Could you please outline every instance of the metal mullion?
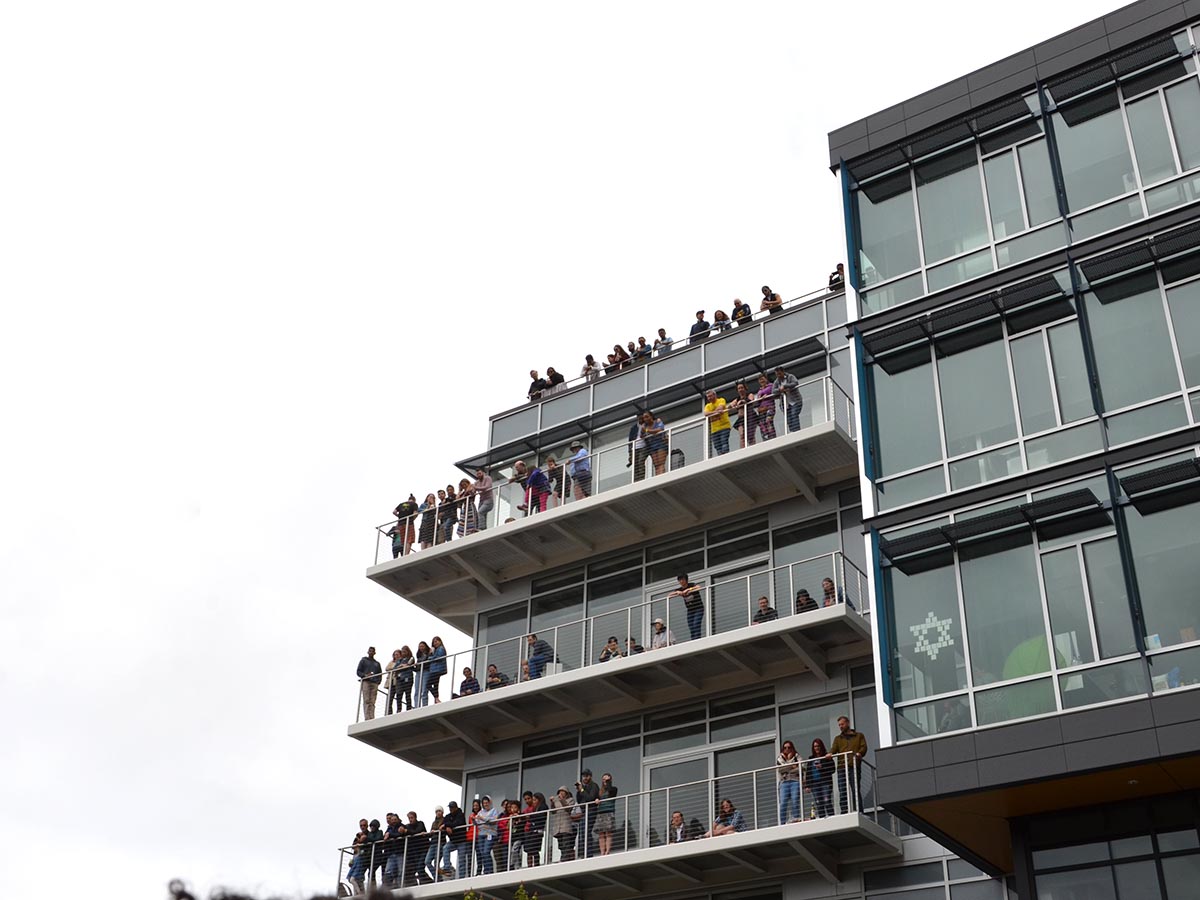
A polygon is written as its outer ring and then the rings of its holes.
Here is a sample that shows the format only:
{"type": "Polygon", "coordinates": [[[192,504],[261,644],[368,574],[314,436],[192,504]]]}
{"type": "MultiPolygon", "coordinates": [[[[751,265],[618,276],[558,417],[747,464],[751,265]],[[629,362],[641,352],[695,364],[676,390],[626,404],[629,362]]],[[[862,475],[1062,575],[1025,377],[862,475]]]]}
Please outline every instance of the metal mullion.
{"type": "Polygon", "coordinates": [[[903,709],[938,702],[945,699],[956,697],[960,697],[968,694],[968,688],[957,688],[951,691],[946,691],[910,700],[898,702],[894,703],[894,709],[903,709]]]}
{"type": "Polygon", "coordinates": [[[1011,357],[1011,345],[1007,320],[1001,316],[1002,338],[1004,345],[1004,353],[1009,376],[1010,393],[1015,417],[1015,425],[1017,433],[1017,443],[1022,472],[1028,471],[1028,463],[1025,450],[1023,425],[1021,419],[1021,412],[1015,379],[1015,366],[1011,357]]]}
{"type": "MultiPolygon", "coordinates": [[[[1049,332],[1051,325],[1040,329],[1042,335],[1043,347],[1045,355],[1054,414],[1056,419],[1056,428],[1061,428],[1066,424],[1063,420],[1061,409],[1061,403],[1058,392],[1054,365],[1050,345],[1049,332]]],[[[1082,302],[1077,299],[1077,303],[1082,302]]]]}
{"type": "Polygon", "coordinates": [[[948,457],[948,447],[946,438],[940,386],[940,371],[938,365],[937,349],[935,343],[930,339],[931,372],[933,381],[936,416],[938,425],[944,488],[946,492],[950,491],[948,471],[946,461],[948,457]]]}
{"type": "Polygon", "coordinates": [[[1011,161],[1015,169],[1020,203],[1025,227],[1021,233],[1023,234],[1028,233],[1033,226],[1028,212],[1026,196],[1024,192],[1023,175],[1020,164],[1018,150],[1018,146],[1024,145],[1018,145],[1011,148],[1012,157],[1011,161]]]}
{"type": "MultiPolygon", "coordinates": [[[[978,175],[984,207],[985,223],[987,230],[989,247],[993,264],[993,272],[999,268],[996,247],[996,239],[994,234],[990,211],[990,206],[982,159],[978,142],[976,140],[975,145],[978,175]]],[[[975,249],[969,253],[977,253],[979,249],[975,249]]]]}
{"type": "Polygon", "coordinates": [[[1184,171],[1178,149],[1171,117],[1165,95],[1166,89],[1184,81],[1180,80],[1169,85],[1163,85],[1158,90],[1164,123],[1166,128],[1175,166],[1175,175],[1179,175],[1184,171]]]}
{"type": "Polygon", "coordinates": [[[970,648],[965,607],[965,594],[962,583],[961,570],[958,551],[954,549],[952,556],[952,561],[960,618],[966,681],[966,689],[968,693],[968,705],[973,729],[978,727],[974,698],[974,684],[973,673],[970,658],[970,648]]]}
{"type": "Polygon", "coordinates": [[[1160,294],[1160,298],[1168,331],[1168,336],[1173,355],[1179,385],[1184,393],[1184,402],[1188,410],[1189,421],[1191,420],[1190,403],[1187,394],[1187,382],[1183,367],[1175,329],[1161,269],[1159,266],[1155,266],[1156,283],[1160,294]]]}
{"type": "Polygon", "coordinates": [[[929,292],[926,270],[928,264],[926,260],[923,239],[920,214],[915,176],[915,166],[909,165],[910,187],[918,247],[923,296],[929,292]]]}
{"type": "MultiPolygon", "coordinates": [[[[1140,165],[1132,135],[1132,130],[1126,108],[1127,105],[1118,86],[1117,94],[1122,125],[1125,133],[1132,166],[1136,192],[1142,212],[1142,218],[1146,218],[1148,214],[1144,193],[1144,186],[1140,171],[1140,165]]],[[[1122,198],[1114,198],[1114,201],[1122,198]]]]}

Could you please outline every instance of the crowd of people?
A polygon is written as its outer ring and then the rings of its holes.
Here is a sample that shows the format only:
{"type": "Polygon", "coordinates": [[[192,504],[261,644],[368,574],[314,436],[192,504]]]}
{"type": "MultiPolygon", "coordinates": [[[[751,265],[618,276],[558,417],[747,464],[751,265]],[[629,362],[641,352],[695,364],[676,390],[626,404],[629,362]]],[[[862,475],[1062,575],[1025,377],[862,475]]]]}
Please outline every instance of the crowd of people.
{"type": "MultiPolygon", "coordinates": [[[[593,490],[592,455],[580,440],[569,444],[569,455],[561,462],[553,455],[532,466],[522,459],[514,463],[512,476],[497,483],[485,468],[476,468],[474,480],[463,477],[456,488],[452,483],[418,503],[414,493],[394,508],[395,522],[386,533],[392,544],[393,559],[405,555],[416,545],[424,549],[487,529],[500,485],[518,484],[524,500],[515,507],[526,516],[546,511],[554,505],[591,497],[593,490]]],[[[780,365],[773,370],[773,378],[760,372],[755,388],[742,381],[734,385],[735,395],[731,401],[709,389],[705,394],[702,412],[707,424],[711,456],[729,453],[731,431],[738,431],[740,448],[777,437],[776,415],[778,403],[783,402],[788,433],[799,430],[804,401],[799,380],[780,365]]],[[[634,482],[667,472],[671,438],[663,419],[647,408],[634,418],[628,433],[626,466],[632,468],[634,482]]]]}
{"type": "MultiPolygon", "coordinates": [[[[672,352],[677,343],[661,326],[652,341],[643,336],[624,344],[616,343],[603,362],[598,362],[593,354],[587,354],[579,376],[586,381],[593,381],[603,375],[611,375],[672,352]]],[[[736,297],[729,312],[714,310],[711,322],[706,318],[707,310],[697,310],[688,335],[688,344],[697,343],[735,328],[752,320],[755,311],[749,304],[736,297]]],[[[548,367],[544,377],[536,370],[530,370],[530,385],[526,395],[529,400],[537,400],[566,388],[568,383],[565,377],[553,367],[548,367]]],[[[764,284],[761,288],[762,298],[757,311],[770,315],[784,311],[784,302],[780,294],[764,284]]],[[[831,291],[840,290],[844,284],[844,266],[840,262],[829,277],[828,286],[831,291]]]]}
{"type": "MultiPolygon", "coordinates": [[[[385,715],[442,702],[441,679],[449,673],[449,656],[441,637],[435,635],[429,642],[419,641],[415,654],[407,644],[393,651],[391,660],[384,665],[376,657],[376,648],[372,645],[358,663],[356,675],[360,685],[363,719],[374,719],[380,692],[385,695],[385,715]]],[[[496,663],[488,663],[482,682],[470,666],[463,667],[457,691],[451,691],[450,699],[473,695],[484,691],[539,679],[559,660],[551,643],[534,632],[525,636],[525,648],[519,671],[512,676],[500,670],[496,663]]],[[[628,636],[623,649],[617,635],[610,635],[596,657],[597,664],[675,645],[677,639],[662,617],[656,617],[651,624],[649,649],[632,635],[628,636]]],[[[676,575],[678,587],[666,595],[667,599],[682,599],[690,639],[695,640],[702,638],[707,605],[702,586],[690,581],[687,572],[676,575]]],[[[821,584],[821,599],[815,599],[805,587],[797,590],[794,602],[794,613],[799,614],[847,602],[831,577],[824,577],[821,584]]],[[[779,612],[765,595],[758,598],[756,610],[750,618],[750,626],[778,620],[779,612]]]]}
{"type": "MultiPolygon", "coordinates": [[[[542,791],[524,790],[520,797],[494,801],[488,794],[475,797],[467,814],[454,799],[436,808],[428,825],[410,810],[404,819],[392,811],[385,815],[386,828],[376,819],[362,819],[349,849],[352,855],[345,878],[360,892],[368,882],[392,889],[505,871],[607,855],[624,847],[631,837],[627,830],[632,819],[627,808],[618,809],[619,790],[610,773],[603,773],[597,781],[586,767],[572,789],[563,784],[548,797],[542,791]],[[551,837],[559,853],[554,859],[551,837]]],[[[842,715],[837,722],[839,731],[828,747],[820,737],[812,740],[809,757],[801,759],[792,740],[783,741],[775,766],[778,789],[778,825],[835,815],[834,784],[836,774],[841,813],[860,809],[860,764],[868,750],[865,737],[842,715]],[[806,813],[801,803],[802,792],[810,795],[806,813]]],[[[756,813],[751,824],[728,795],[720,800],[716,816],[706,830],[696,817],[687,822],[681,809],[672,810],[663,835],[652,822],[646,837],[646,845],[671,844],[743,832],[758,825],[756,813]]]]}

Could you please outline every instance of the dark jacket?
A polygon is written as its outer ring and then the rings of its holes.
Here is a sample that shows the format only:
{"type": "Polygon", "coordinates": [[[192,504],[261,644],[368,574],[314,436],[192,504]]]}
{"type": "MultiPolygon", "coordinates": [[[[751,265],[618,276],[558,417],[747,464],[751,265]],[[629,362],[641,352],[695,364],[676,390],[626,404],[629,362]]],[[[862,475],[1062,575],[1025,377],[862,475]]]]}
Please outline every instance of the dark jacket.
{"type": "Polygon", "coordinates": [[[448,828],[453,829],[450,833],[450,839],[451,843],[458,844],[466,842],[466,817],[464,812],[460,809],[456,809],[445,814],[443,820],[443,832],[448,828]]]}
{"type": "Polygon", "coordinates": [[[357,674],[359,678],[375,684],[379,684],[381,680],[382,667],[379,661],[368,656],[364,656],[358,665],[357,674]]]}

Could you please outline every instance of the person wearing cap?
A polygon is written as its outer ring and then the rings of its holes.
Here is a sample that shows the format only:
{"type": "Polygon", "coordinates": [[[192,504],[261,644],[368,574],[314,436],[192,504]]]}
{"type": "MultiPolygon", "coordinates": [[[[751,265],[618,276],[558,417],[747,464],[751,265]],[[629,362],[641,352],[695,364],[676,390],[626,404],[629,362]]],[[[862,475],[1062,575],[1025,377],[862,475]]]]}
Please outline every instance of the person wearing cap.
{"type": "Polygon", "coordinates": [[[576,834],[578,826],[572,814],[575,810],[581,812],[567,786],[563,785],[549,799],[549,823],[551,831],[558,845],[561,861],[571,861],[575,859],[576,834]]]}
{"type": "Polygon", "coordinates": [[[664,620],[661,618],[656,618],[653,623],[653,631],[651,639],[651,650],[664,648],[672,645],[676,642],[672,631],[666,627],[664,620]]]}
{"type": "Polygon", "coordinates": [[[617,637],[615,635],[609,637],[606,644],[602,649],[599,655],[599,662],[605,662],[620,658],[624,655],[620,649],[617,637]]]}
{"type": "Polygon", "coordinates": [[[443,818],[442,831],[446,840],[444,853],[445,859],[445,868],[449,868],[449,861],[451,848],[455,851],[457,864],[457,878],[466,878],[470,847],[467,842],[467,828],[466,815],[459,807],[456,801],[452,800],[447,803],[448,810],[443,818]]]}
{"type": "Polygon", "coordinates": [[[766,310],[771,314],[777,313],[782,311],[783,302],[781,296],[773,291],[768,285],[763,285],[761,289],[763,296],[763,300],[760,306],[760,311],[766,310]]]}
{"type": "Polygon", "coordinates": [[[368,647],[367,655],[360,660],[357,669],[357,676],[360,680],[360,685],[363,715],[364,720],[370,720],[374,718],[377,695],[383,670],[381,664],[375,659],[376,647],[368,647]]]}
{"type": "Polygon", "coordinates": [[[571,455],[567,463],[567,468],[575,498],[580,500],[590,496],[592,488],[592,476],[590,456],[588,451],[578,439],[570,444],[571,455]]]}
{"type": "Polygon", "coordinates": [[[702,340],[708,335],[710,328],[709,322],[705,320],[705,310],[698,310],[696,313],[696,321],[691,327],[689,334],[689,343],[694,343],[702,340]]]}
{"type": "Polygon", "coordinates": [[[714,390],[710,389],[705,392],[705,403],[703,409],[703,413],[709,424],[709,431],[711,454],[715,456],[723,455],[729,452],[729,442],[731,423],[725,398],[718,397],[714,390]]]}

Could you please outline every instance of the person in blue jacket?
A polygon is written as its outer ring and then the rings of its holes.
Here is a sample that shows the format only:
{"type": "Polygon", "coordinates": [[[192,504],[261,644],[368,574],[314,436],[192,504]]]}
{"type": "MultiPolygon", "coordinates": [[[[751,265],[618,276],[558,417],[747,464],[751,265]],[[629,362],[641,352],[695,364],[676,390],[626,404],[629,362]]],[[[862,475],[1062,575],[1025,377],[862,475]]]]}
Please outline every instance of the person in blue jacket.
{"type": "Polygon", "coordinates": [[[432,695],[434,704],[440,703],[439,692],[439,679],[447,673],[447,652],[440,637],[434,636],[432,640],[432,647],[430,656],[426,665],[427,669],[427,676],[424,687],[425,706],[428,704],[428,697],[432,695]]]}

